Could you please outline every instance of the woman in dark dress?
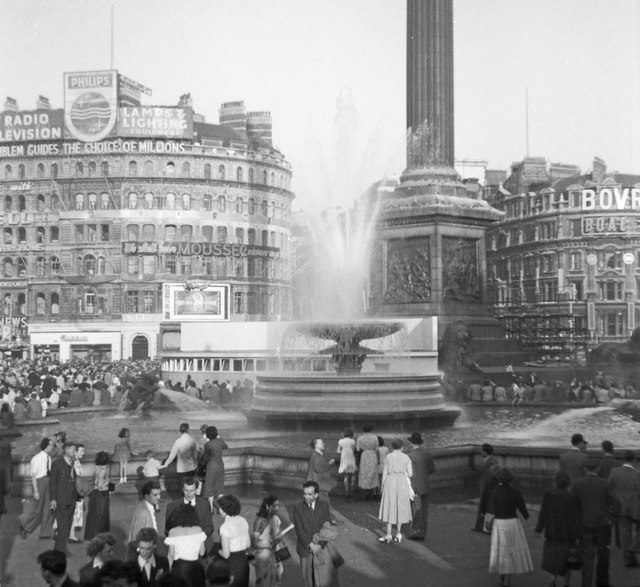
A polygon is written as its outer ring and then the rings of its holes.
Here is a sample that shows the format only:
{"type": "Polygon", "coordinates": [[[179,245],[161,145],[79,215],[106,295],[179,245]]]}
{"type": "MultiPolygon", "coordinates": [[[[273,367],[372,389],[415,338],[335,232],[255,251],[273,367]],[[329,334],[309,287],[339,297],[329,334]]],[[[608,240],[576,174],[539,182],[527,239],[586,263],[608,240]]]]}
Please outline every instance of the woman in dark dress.
{"type": "Polygon", "coordinates": [[[549,587],[556,587],[556,576],[564,577],[564,586],[569,586],[571,572],[566,563],[569,548],[575,544],[579,536],[579,513],[577,497],[568,489],[572,478],[564,471],[558,471],[555,476],[555,488],[547,490],[544,494],[535,532],[539,534],[544,531],[545,540],[543,549],[541,569],[554,575],[549,587]]]}
{"type": "Polygon", "coordinates": [[[88,506],[84,538],[88,541],[100,533],[108,532],[110,529],[110,499],[109,495],[110,461],[109,453],[101,451],[96,454],[95,462],[94,483],[94,487],[89,494],[88,506]]]}
{"type": "Polygon", "coordinates": [[[217,428],[213,426],[208,426],[205,433],[209,440],[204,447],[202,459],[206,466],[206,470],[203,496],[208,499],[211,507],[213,508],[218,497],[223,494],[224,486],[225,470],[222,455],[223,451],[228,448],[227,444],[219,438],[217,428]]]}

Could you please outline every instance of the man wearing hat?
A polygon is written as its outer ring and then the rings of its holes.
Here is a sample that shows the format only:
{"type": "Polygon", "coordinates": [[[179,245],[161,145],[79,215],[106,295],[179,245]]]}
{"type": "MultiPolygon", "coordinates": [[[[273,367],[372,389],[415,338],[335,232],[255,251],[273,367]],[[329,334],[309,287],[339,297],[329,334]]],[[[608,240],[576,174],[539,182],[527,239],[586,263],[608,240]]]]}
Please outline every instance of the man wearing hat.
{"type": "Polygon", "coordinates": [[[424,442],[420,433],[415,432],[408,438],[411,448],[407,452],[412,464],[413,472],[411,479],[411,483],[415,496],[414,501],[416,508],[413,508],[412,533],[408,534],[411,540],[424,540],[426,536],[428,523],[428,510],[429,476],[436,471],[433,458],[430,452],[424,446],[424,442]]]}
{"type": "Polygon", "coordinates": [[[571,439],[572,449],[561,454],[559,458],[559,469],[568,473],[571,479],[572,483],[578,479],[585,477],[585,466],[587,441],[584,438],[582,434],[577,433],[572,435],[571,439]]]}

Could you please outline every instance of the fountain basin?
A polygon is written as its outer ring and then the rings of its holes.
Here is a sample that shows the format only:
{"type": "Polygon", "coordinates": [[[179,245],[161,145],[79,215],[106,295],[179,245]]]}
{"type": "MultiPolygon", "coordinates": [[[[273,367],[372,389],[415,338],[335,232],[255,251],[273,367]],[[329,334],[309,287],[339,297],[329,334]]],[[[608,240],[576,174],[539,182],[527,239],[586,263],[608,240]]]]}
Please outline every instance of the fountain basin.
{"type": "Polygon", "coordinates": [[[352,375],[338,375],[306,373],[280,373],[257,376],[253,405],[243,411],[250,425],[260,428],[282,428],[302,431],[314,429],[325,430],[335,430],[351,427],[358,429],[365,423],[375,424],[376,430],[382,430],[406,432],[420,429],[453,425],[461,410],[446,405],[440,391],[439,374],[404,374],[384,373],[352,375]]]}

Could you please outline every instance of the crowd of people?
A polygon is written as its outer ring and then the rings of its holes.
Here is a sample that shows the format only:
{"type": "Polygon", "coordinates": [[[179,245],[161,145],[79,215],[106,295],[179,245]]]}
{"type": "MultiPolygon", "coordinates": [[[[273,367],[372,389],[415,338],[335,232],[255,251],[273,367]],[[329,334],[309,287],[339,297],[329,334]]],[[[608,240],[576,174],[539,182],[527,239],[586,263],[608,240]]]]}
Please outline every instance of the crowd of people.
{"type": "Polygon", "coordinates": [[[511,370],[508,383],[496,383],[490,377],[475,381],[467,386],[461,380],[445,377],[442,386],[445,396],[452,401],[465,402],[496,402],[514,405],[525,403],[545,402],[558,403],[566,402],[588,404],[605,404],[616,398],[625,399],[640,399],[640,386],[630,379],[623,386],[611,375],[598,372],[594,378],[582,380],[575,377],[568,381],[543,377],[534,372],[524,375],[518,374],[511,370]]]}
{"type": "MultiPolygon", "coordinates": [[[[562,580],[562,585],[569,587],[572,569],[581,569],[581,583],[583,587],[592,587],[594,577],[598,586],[609,586],[610,545],[613,537],[623,553],[623,564],[628,567],[640,567],[637,555],[640,550],[640,472],[634,467],[635,455],[633,451],[625,451],[623,461],[614,457],[612,443],[606,440],[601,443],[602,454],[598,457],[586,455],[587,443],[582,434],[574,434],[571,438],[572,448],[559,456],[559,468],[554,479],[554,487],[544,493],[537,522],[534,529],[536,536],[544,536],[541,568],[552,576],[549,587],[556,587],[558,580],[562,580]]],[[[483,444],[482,451],[484,459],[481,474],[481,495],[474,530],[491,535],[489,571],[499,575],[502,585],[510,585],[512,576],[533,571],[533,566],[521,518],[528,524],[530,516],[514,475],[508,468],[501,467],[490,444],[483,444]]]]}

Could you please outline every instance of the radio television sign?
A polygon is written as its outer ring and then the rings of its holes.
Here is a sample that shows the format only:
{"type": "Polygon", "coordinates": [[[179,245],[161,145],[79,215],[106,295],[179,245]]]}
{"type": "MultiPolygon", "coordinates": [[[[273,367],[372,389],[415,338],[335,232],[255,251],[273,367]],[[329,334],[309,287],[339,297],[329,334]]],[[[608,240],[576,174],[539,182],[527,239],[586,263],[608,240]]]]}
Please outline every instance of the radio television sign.
{"type": "Polygon", "coordinates": [[[29,111],[6,111],[0,114],[0,142],[17,142],[51,140],[58,140],[62,139],[64,111],[60,109],[51,110],[47,109],[40,109],[29,111]]]}
{"type": "Polygon", "coordinates": [[[117,72],[113,70],[100,71],[64,73],[65,109],[65,126],[68,135],[81,141],[86,142],[99,141],[115,134],[117,115],[117,72]]]}
{"type": "Polygon", "coordinates": [[[119,107],[118,135],[125,137],[162,137],[184,139],[191,139],[193,135],[193,120],[191,111],[183,108],[173,107],[119,107]]]}

